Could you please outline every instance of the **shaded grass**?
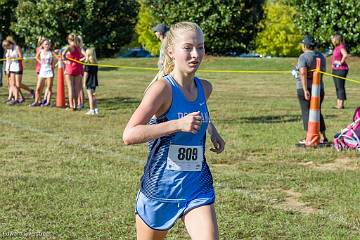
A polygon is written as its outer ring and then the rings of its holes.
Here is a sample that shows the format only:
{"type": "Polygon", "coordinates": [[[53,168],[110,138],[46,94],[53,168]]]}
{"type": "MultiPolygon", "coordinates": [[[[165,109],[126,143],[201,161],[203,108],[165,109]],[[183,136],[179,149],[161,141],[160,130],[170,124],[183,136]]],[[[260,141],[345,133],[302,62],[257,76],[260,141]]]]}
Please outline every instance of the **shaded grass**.
{"type": "MultiPolygon", "coordinates": [[[[18,238],[29,232],[47,233],[46,238],[61,239],[135,239],[134,217],[135,198],[146,157],[146,145],[126,147],[122,144],[121,135],[127,121],[141,100],[145,88],[154,75],[155,71],[105,69],[99,73],[100,86],[97,91],[99,102],[100,115],[95,117],[86,116],[83,112],[70,112],[63,109],[0,105],[0,233],[18,232],[18,238]]],[[[312,161],[321,165],[343,157],[351,158],[359,167],[358,153],[352,152],[336,152],[332,149],[304,149],[294,147],[297,140],[304,137],[299,106],[295,90],[295,82],[290,74],[257,74],[203,73],[198,75],[213,82],[214,91],[209,101],[211,116],[227,143],[225,153],[218,155],[207,152],[207,158],[213,174],[217,196],[216,207],[221,239],[360,239],[360,196],[359,169],[352,171],[339,170],[321,171],[300,164],[312,161]],[[274,207],[278,203],[284,202],[286,197],[283,191],[289,189],[301,193],[299,201],[319,210],[313,215],[274,207]]],[[[360,98],[358,92],[359,86],[353,83],[347,83],[348,99],[345,110],[339,111],[331,108],[335,103],[335,91],[331,78],[325,77],[326,95],[323,108],[329,138],[349,123],[360,98]]],[[[297,59],[248,59],[207,57],[201,69],[274,70],[291,70],[297,59]]],[[[156,66],[157,59],[103,59],[105,63],[122,65],[152,67],[156,66]]],[[[181,221],[169,232],[168,239],[189,239],[181,221]]],[[[360,79],[360,62],[354,58],[350,63],[350,77],[360,79]]],[[[36,81],[27,64],[23,81],[33,87],[36,81]]],[[[6,99],[5,89],[0,88],[0,97],[6,99]]]]}

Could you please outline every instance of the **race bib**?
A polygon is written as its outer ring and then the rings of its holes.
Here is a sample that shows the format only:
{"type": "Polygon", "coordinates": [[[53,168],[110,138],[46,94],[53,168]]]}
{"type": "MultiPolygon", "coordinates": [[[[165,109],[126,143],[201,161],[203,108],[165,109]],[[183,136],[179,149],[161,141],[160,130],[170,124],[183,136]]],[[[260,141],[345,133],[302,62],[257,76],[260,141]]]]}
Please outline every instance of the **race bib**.
{"type": "Polygon", "coordinates": [[[168,170],[181,171],[201,171],[202,167],[203,157],[203,147],[201,146],[194,146],[174,145],[170,145],[167,160],[167,164],[166,169],[168,170]]]}

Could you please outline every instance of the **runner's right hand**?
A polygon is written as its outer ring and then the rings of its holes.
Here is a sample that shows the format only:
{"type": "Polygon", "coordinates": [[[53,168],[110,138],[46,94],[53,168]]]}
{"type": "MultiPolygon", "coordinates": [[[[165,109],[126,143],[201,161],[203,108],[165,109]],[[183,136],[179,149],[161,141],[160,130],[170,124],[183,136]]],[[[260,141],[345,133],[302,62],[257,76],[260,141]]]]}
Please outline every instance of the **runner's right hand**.
{"type": "Polygon", "coordinates": [[[200,128],[202,123],[202,119],[201,115],[199,111],[195,112],[190,113],[184,117],[181,118],[177,120],[178,128],[180,131],[185,132],[190,132],[194,134],[196,134],[200,128]]]}

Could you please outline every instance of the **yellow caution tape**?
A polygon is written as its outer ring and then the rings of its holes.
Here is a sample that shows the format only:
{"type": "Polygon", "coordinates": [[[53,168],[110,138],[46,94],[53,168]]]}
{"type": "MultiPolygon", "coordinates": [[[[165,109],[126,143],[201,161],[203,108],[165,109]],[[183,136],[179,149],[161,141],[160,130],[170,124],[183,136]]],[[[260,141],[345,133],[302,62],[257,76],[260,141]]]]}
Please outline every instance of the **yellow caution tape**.
{"type": "Polygon", "coordinates": [[[334,77],[346,80],[352,82],[360,84],[360,81],[358,80],[353,79],[344,77],[329,73],[321,71],[318,71],[315,69],[309,71],[316,71],[325,75],[334,77]]]}
{"type": "Polygon", "coordinates": [[[133,69],[148,70],[158,70],[158,68],[151,68],[139,67],[125,66],[117,65],[101,64],[94,64],[86,63],[79,61],[75,59],[70,58],[66,58],[66,59],[83,65],[94,66],[102,67],[117,68],[133,69]]]}
{"type": "Polygon", "coordinates": [[[204,70],[198,70],[201,72],[218,73],[289,73],[292,71],[286,70],[253,70],[209,70],[211,69],[207,70],[206,69],[204,70]]]}
{"type": "Polygon", "coordinates": [[[7,58],[9,59],[5,58],[1,58],[0,61],[1,63],[1,61],[12,60],[12,61],[19,60],[24,60],[24,58],[7,58]]]}
{"type": "MultiPolygon", "coordinates": [[[[199,72],[216,73],[267,73],[271,74],[272,73],[289,73],[292,71],[286,70],[217,70],[205,69],[203,70],[199,70],[199,72]]],[[[95,64],[85,63],[72,58],[68,58],[66,59],[83,65],[94,66],[102,67],[115,68],[129,69],[144,70],[148,70],[157,71],[158,69],[159,68],[141,67],[125,66],[121,65],[99,64],[95,64]]],[[[317,71],[325,75],[334,77],[346,80],[352,82],[360,84],[360,81],[358,80],[343,77],[329,73],[321,71],[317,71]]],[[[27,60],[34,59],[34,57],[31,57],[27,58],[12,58],[9,60],[27,60]]],[[[5,61],[8,59],[4,58],[1,58],[0,61],[5,61]]],[[[312,69],[314,70],[309,70],[312,71],[316,71],[316,69],[312,69]]]]}

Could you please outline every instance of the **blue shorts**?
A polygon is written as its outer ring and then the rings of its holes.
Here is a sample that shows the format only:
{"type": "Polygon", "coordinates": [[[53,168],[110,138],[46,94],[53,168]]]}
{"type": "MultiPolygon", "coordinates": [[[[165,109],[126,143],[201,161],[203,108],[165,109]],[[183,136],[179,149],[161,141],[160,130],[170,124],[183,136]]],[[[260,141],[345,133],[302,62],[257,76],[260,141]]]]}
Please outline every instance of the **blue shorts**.
{"type": "Polygon", "coordinates": [[[140,191],[137,196],[135,213],[140,217],[147,226],[155,230],[161,230],[159,231],[169,230],[176,222],[180,218],[193,209],[206,205],[212,205],[215,201],[215,195],[214,191],[204,194],[200,194],[193,199],[188,201],[172,202],[166,202],[152,199],[147,197],[140,191]]]}

